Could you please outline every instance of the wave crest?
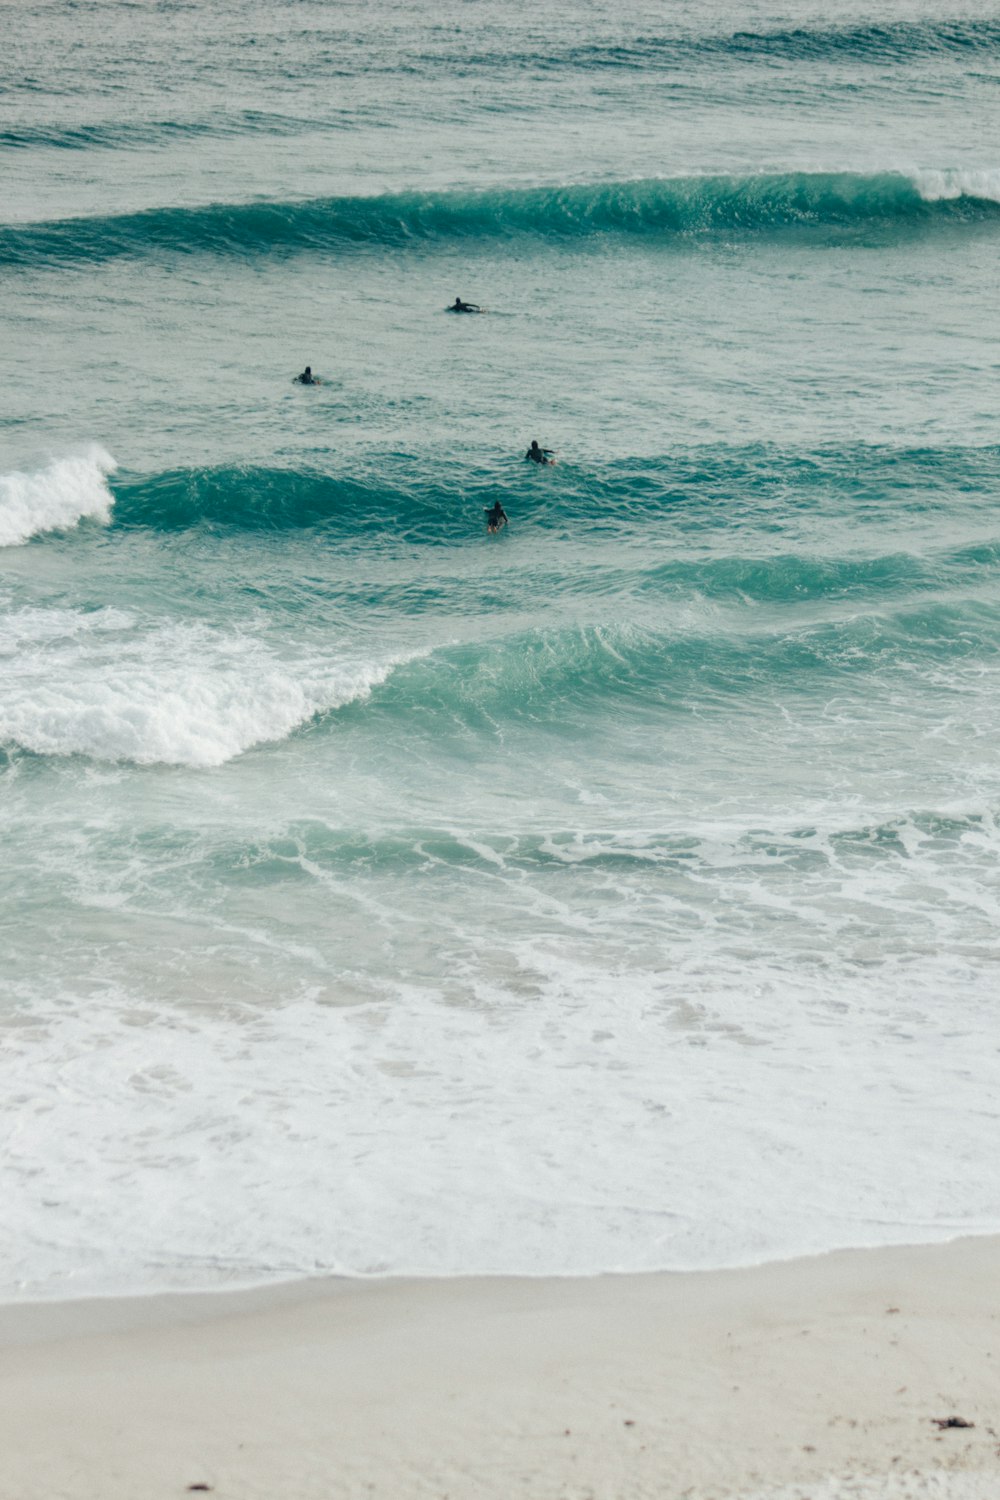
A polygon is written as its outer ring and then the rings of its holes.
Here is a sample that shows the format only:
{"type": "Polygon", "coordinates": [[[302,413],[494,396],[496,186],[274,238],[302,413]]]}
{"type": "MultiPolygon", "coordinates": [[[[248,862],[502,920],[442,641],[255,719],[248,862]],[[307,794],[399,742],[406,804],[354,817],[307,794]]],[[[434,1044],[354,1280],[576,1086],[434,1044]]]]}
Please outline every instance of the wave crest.
{"type": "Polygon", "coordinates": [[[0,476],[0,546],[21,545],[38,534],[71,528],[85,517],[108,523],[114,499],[105,479],[117,468],[116,462],[101,446],[92,445],[82,453],[51,460],[46,466],[33,472],[14,471],[0,476]]]}

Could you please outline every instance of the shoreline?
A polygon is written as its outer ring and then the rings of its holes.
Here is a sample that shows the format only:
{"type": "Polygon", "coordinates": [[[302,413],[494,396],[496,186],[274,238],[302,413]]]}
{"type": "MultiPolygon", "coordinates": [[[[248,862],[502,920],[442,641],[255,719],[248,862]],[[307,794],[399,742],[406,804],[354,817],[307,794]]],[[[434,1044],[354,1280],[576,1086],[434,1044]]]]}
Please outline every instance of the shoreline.
{"type": "Polygon", "coordinates": [[[162,1500],[205,1484],[221,1499],[412,1496],[456,1500],[557,1500],[717,1500],[787,1491],[788,1500],[831,1500],[840,1495],[985,1500],[1000,1493],[1000,1237],[986,1236],[927,1246],[843,1251],[740,1270],[622,1274],[566,1279],[474,1278],[298,1281],[245,1290],[10,1304],[0,1307],[0,1497],[22,1500],[162,1500]],[[975,1425],[938,1429],[949,1416],[975,1425]]]}

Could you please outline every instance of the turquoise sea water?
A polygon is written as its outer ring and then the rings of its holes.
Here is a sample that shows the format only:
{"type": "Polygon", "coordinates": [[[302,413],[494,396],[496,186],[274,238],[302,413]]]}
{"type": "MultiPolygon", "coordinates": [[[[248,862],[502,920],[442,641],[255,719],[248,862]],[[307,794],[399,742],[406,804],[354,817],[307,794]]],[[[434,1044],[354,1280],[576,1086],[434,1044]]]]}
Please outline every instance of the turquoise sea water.
{"type": "Polygon", "coordinates": [[[845,1245],[924,1240],[998,1227],[1000,672],[1000,23],[986,4],[771,5],[561,3],[239,0],[223,7],[152,0],[0,5],[0,361],[0,832],[3,1295],[50,1296],[337,1272],[564,1272],[735,1264],[845,1245]],[[522,461],[530,438],[558,451],[555,468],[522,461]],[[512,524],[488,537],[483,510],[499,498],[512,524]],[[483,303],[487,317],[447,316],[456,294],[483,303]],[[308,362],[325,383],[305,390],[290,378],[308,362]]]}

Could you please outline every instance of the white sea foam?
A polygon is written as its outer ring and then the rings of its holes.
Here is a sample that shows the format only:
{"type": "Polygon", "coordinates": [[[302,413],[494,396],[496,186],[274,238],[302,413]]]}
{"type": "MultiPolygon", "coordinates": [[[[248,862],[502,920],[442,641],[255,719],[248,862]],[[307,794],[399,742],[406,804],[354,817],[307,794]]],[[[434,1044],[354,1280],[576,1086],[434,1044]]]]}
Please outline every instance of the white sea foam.
{"type": "Polygon", "coordinates": [[[5,688],[0,701],[0,742],[44,755],[81,755],[105,762],[162,763],[206,768],[219,765],[256,745],[283,739],[315,715],[363,697],[392,670],[392,660],[375,662],[323,655],[312,658],[283,656],[254,635],[197,624],[139,624],[124,611],[35,610],[16,611],[0,626],[0,653],[8,656],[5,688]]]}
{"type": "Polygon", "coordinates": [[[11,655],[42,644],[88,635],[129,629],[136,623],[133,613],[114,607],[105,607],[87,611],[83,610],[24,607],[0,617],[0,656],[11,655]]]}
{"type": "MultiPolygon", "coordinates": [[[[237,1004],[157,1006],[116,988],[34,1004],[30,1026],[7,1032],[4,1097],[19,1119],[1,1178],[10,1236],[4,1293],[50,1295],[258,1280],[315,1272],[586,1273],[602,1270],[711,1267],[821,1251],[832,1245],[906,1243],[996,1227],[996,1193],[982,1165],[994,1125],[995,1071],[986,1041],[984,994],[956,988],[961,1014],[893,1036],[892,996],[877,976],[847,996],[838,977],[802,982],[780,970],[700,974],[694,961],[677,975],[606,974],[539,940],[523,948],[520,979],[538,988],[537,1002],[517,993],[518,973],[480,973],[467,1005],[448,1004],[436,983],[398,977],[365,1003],[345,1006],[303,998],[265,1010],[237,1004]],[[850,1008],[850,1024],[838,1024],[837,1000],[850,1008]]],[[[113,915],[102,912],[102,932],[114,936],[113,915]]]]}
{"type": "Polygon", "coordinates": [[[912,179],[921,197],[930,202],[953,200],[965,197],[1000,203],[1000,169],[921,169],[912,173],[912,179]]]}
{"type": "Polygon", "coordinates": [[[42,468],[30,472],[14,471],[0,475],[0,546],[19,545],[42,533],[71,528],[85,517],[108,523],[114,499],[105,480],[117,467],[116,461],[99,445],[93,444],[80,453],[53,459],[42,468]]]}

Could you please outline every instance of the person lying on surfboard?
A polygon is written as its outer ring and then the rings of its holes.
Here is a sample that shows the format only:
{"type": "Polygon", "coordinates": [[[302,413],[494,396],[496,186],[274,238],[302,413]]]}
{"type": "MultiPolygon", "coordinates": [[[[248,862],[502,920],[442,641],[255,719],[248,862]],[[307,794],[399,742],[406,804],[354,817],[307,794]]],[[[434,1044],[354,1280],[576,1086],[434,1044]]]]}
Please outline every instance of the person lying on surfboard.
{"type": "Polygon", "coordinates": [[[508,518],[500,502],[496,501],[492,508],[486,508],[487,528],[491,534],[495,534],[504,526],[508,524],[508,518]]]}
{"type": "Polygon", "coordinates": [[[484,310],[479,305],[464,301],[460,297],[456,297],[455,301],[447,310],[458,313],[480,313],[484,310]]]}
{"type": "Polygon", "coordinates": [[[530,447],[525,456],[525,460],[531,460],[539,464],[548,464],[552,462],[552,456],[553,450],[541,448],[536,440],[532,440],[530,447]]]}
{"type": "Polygon", "coordinates": [[[312,374],[311,366],[307,365],[302,373],[293,378],[293,383],[299,383],[305,385],[317,385],[321,383],[320,379],[312,374]]]}

